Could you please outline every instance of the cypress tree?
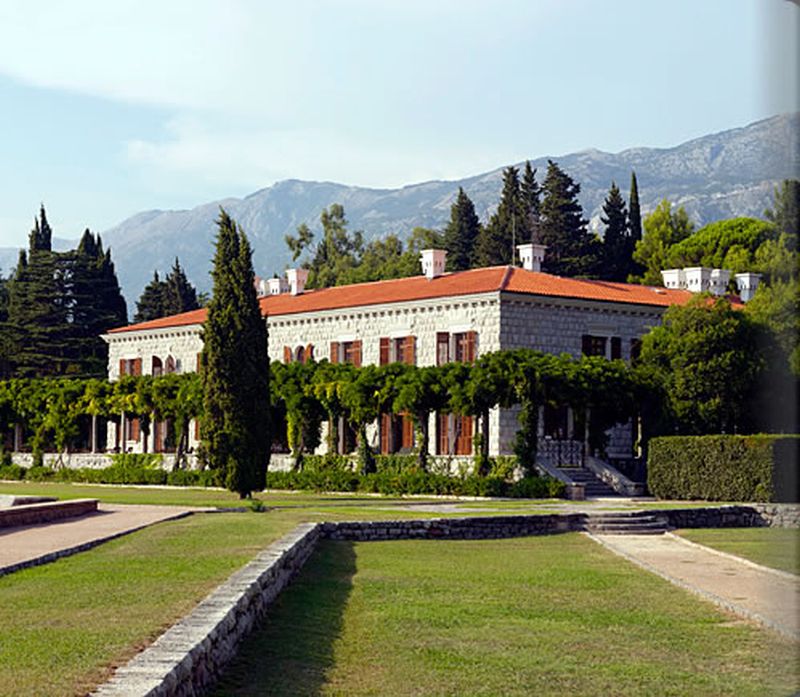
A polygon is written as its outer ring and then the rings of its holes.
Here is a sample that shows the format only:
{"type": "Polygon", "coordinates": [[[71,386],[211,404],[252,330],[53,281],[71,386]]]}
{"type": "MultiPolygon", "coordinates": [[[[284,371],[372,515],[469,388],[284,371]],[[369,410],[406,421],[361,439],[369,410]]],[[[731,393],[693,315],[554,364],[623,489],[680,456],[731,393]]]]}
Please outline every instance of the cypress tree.
{"type": "Polygon", "coordinates": [[[165,279],[163,291],[163,317],[198,309],[197,292],[187,278],[176,256],[172,269],[165,279]]]}
{"type": "Polygon", "coordinates": [[[497,211],[491,217],[488,224],[484,226],[478,240],[477,261],[480,266],[488,266],[508,264],[513,263],[516,252],[514,245],[522,242],[525,234],[522,218],[523,208],[522,204],[518,169],[510,165],[503,173],[503,189],[497,211]]]}
{"type": "Polygon", "coordinates": [[[631,252],[629,242],[627,214],[624,200],[616,183],[612,181],[611,187],[603,205],[603,215],[600,220],[606,225],[603,241],[602,264],[600,276],[606,280],[623,281],[627,278],[631,260],[630,256],[631,252]]]}
{"type": "Polygon", "coordinates": [[[526,161],[525,167],[521,184],[522,218],[524,233],[519,243],[538,242],[540,232],[539,225],[541,210],[541,190],[536,180],[536,169],[531,167],[530,161],[526,161]]]}
{"type": "Polygon", "coordinates": [[[134,322],[145,322],[165,316],[164,307],[165,282],[160,279],[158,271],[154,271],[153,279],[144,289],[139,299],[136,304],[137,308],[134,318],[134,322]]]}
{"type": "Polygon", "coordinates": [[[630,259],[627,271],[626,278],[641,275],[646,268],[633,259],[633,254],[637,244],[642,238],[642,224],[638,190],[638,185],[635,171],[631,172],[631,180],[628,210],[629,227],[628,240],[628,258],[630,259]]]}
{"type": "Polygon", "coordinates": [[[204,329],[203,367],[204,413],[202,428],[203,443],[209,466],[219,471],[227,487],[244,498],[264,487],[270,448],[269,409],[269,366],[266,324],[260,312],[253,281],[252,251],[243,231],[222,208],[217,223],[218,229],[212,274],[213,292],[204,329]]]}
{"type": "Polygon", "coordinates": [[[598,240],[588,232],[581,205],[578,200],[580,186],[553,161],[548,161],[548,169],[542,187],[543,196],[541,206],[540,229],[540,241],[548,247],[543,269],[551,273],[564,276],[582,276],[591,275],[595,270],[599,254],[598,240]]]}
{"type": "Polygon", "coordinates": [[[444,232],[444,246],[448,253],[447,260],[447,268],[451,271],[459,271],[471,268],[475,265],[476,251],[476,246],[481,230],[481,226],[472,201],[460,186],[456,199],[451,208],[451,219],[444,232]]]}

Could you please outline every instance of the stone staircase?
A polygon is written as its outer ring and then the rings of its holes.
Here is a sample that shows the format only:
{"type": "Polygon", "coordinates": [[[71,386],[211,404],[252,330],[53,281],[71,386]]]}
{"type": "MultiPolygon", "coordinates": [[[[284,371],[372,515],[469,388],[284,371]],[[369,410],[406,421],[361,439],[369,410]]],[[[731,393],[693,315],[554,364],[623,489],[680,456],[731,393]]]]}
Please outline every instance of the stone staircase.
{"type": "Polygon", "coordinates": [[[586,497],[619,497],[620,495],[613,489],[596,476],[592,471],[583,467],[559,467],[560,470],[576,483],[583,484],[586,497]]]}
{"type": "Polygon", "coordinates": [[[667,532],[668,528],[665,520],[645,511],[616,511],[618,512],[596,513],[586,514],[585,531],[592,533],[606,535],[610,534],[621,535],[627,534],[644,535],[659,535],[667,532]]]}

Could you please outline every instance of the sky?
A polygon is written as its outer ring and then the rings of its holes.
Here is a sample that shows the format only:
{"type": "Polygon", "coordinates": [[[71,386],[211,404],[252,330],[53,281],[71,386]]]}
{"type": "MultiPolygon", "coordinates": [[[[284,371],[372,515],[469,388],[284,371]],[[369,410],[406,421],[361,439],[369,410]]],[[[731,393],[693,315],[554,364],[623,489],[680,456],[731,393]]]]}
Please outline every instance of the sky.
{"type": "Polygon", "coordinates": [[[186,208],[220,198],[246,195],[286,178],[325,180],[371,187],[396,187],[426,180],[461,178],[529,158],[596,148],[614,153],[633,146],[662,147],[798,109],[800,5],[786,0],[301,0],[274,2],[270,0],[69,0],[0,0],[0,246],[22,246],[42,201],[57,237],[76,239],[86,227],[102,232],[141,210],[186,208]]]}

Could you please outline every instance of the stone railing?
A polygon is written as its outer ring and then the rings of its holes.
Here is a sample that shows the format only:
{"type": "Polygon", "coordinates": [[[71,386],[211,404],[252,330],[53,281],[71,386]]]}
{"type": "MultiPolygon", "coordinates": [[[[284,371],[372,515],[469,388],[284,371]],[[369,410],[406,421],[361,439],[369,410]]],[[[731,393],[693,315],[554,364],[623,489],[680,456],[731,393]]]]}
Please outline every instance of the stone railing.
{"type": "Polygon", "coordinates": [[[616,492],[626,496],[641,496],[645,494],[646,486],[642,483],[635,482],[629,479],[610,464],[593,456],[587,455],[584,459],[584,467],[593,473],[616,492]]]}
{"type": "Polygon", "coordinates": [[[563,470],[553,464],[545,457],[537,453],[534,466],[538,473],[544,476],[548,476],[565,484],[565,497],[570,500],[585,500],[585,487],[583,483],[573,481],[563,470]]]}

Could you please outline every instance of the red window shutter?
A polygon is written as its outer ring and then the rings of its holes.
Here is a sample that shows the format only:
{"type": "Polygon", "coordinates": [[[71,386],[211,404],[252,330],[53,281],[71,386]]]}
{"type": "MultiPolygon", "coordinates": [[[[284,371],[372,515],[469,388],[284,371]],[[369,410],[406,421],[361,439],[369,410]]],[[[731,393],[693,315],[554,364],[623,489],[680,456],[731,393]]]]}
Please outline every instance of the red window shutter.
{"type": "Polygon", "coordinates": [[[305,353],[305,358],[306,362],[310,361],[314,359],[314,348],[313,344],[309,344],[306,346],[305,353]]]}
{"type": "Polygon", "coordinates": [[[611,359],[621,359],[621,337],[611,337],[611,359]]]}
{"type": "Polygon", "coordinates": [[[199,441],[200,439],[200,421],[197,417],[194,421],[194,436],[195,440],[199,441]]]}
{"type": "Polygon", "coordinates": [[[449,333],[443,332],[437,332],[436,339],[437,344],[436,355],[436,365],[442,365],[450,361],[449,349],[450,337],[449,333]]]}
{"type": "Polygon", "coordinates": [[[334,363],[339,363],[339,342],[330,342],[330,362],[336,364],[334,363]]]}
{"type": "Polygon", "coordinates": [[[141,430],[140,425],[140,419],[137,417],[131,419],[130,422],[129,440],[139,442],[141,430]]]}
{"type": "Polygon", "coordinates": [[[458,416],[454,418],[456,422],[457,437],[455,451],[455,455],[469,455],[472,453],[473,421],[473,416],[458,416]]]}
{"type": "Polygon", "coordinates": [[[466,342],[464,356],[464,361],[467,363],[472,363],[476,360],[477,344],[477,332],[473,331],[466,332],[465,338],[466,342]]]}
{"type": "Polygon", "coordinates": [[[361,367],[362,363],[362,340],[358,340],[353,342],[353,357],[352,362],[355,367],[361,367]]]}
{"type": "Polygon", "coordinates": [[[445,413],[437,413],[436,419],[437,427],[437,454],[444,455],[449,454],[449,415],[445,413]]]}
{"type": "Polygon", "coordinates": [[[409,450],[413,448],[414,444],[414,425],[413,420],[409,415],[405,414],[402,417],[402,431],[401,448],[405,450],[409,450]]]}
{"type": "Polygon", "coordinates": [[[391,421],[391,415],[383,412],[380,416],[380,452],[385,455],[390,453],[390,443],[391,421]]]}
{"type": "Polygon", "coordinates": [[[200,372],[202,367],[202,353],[197,353],[196,356],[196,372],[200,372]]]}
{"type": "Polygon", "coordinates": [[[415,336],[407,336],[403,343],[403,354],[402,359],[405,364],[411,365],[415,364],[415,336]]]}
{"type": "Polygon", "coordinates": [[[121,377],[127,374],[127,370],[128,364],[126,360],[124,359],[120,359],[119,362],[119,376],[121,377]]]}
{"type": "Polygon", "coordinates": [[[283,360],[284,364],[288,364],[292,362],[292,349],[288,346],[284,346],[283,351],[283,360]]]}
{"type": "Polygon", "coordinates": [[[133,362],[133,369],[132,374],[135,376],[142,376],[142,358],[136,358],[133,362]]]}
{"type": "Polygon", "coordinates": [[[386,337],[381,337],[379,340],[379,365],[386,365],[390,363],[390,339],[386,337]]]}

